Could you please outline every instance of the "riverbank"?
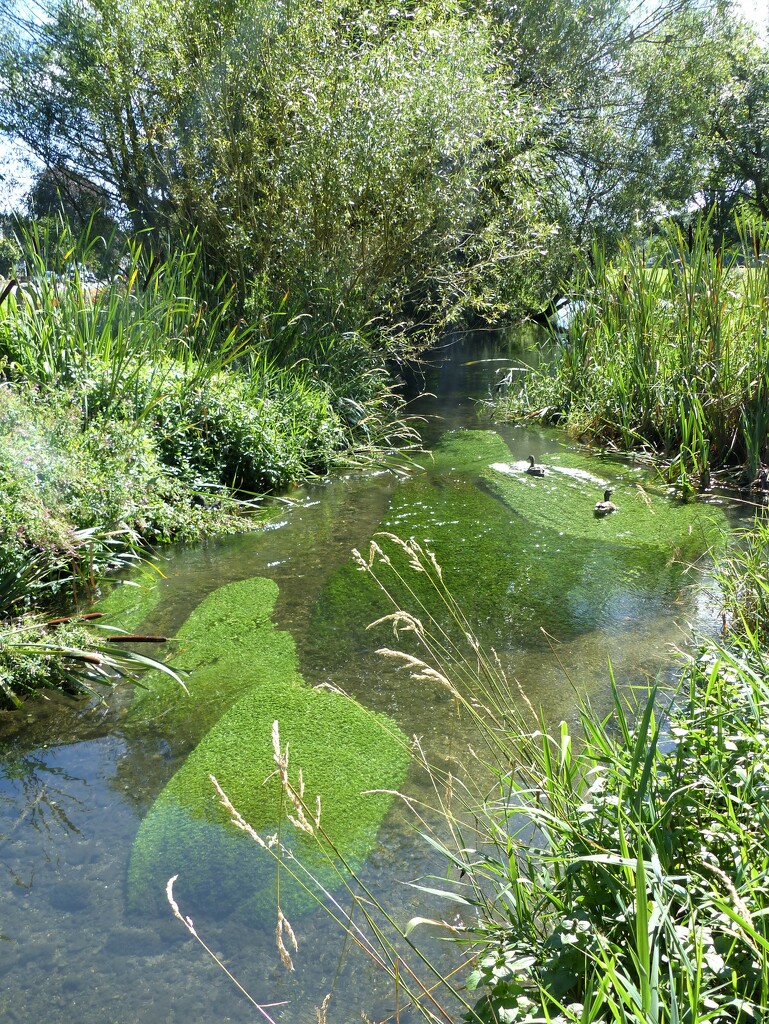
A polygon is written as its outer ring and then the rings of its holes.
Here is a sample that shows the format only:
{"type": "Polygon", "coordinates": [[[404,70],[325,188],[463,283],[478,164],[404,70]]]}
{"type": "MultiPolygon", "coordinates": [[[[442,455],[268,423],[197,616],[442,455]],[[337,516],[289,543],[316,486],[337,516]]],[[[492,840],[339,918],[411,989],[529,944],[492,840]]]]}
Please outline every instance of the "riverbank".
{"type": "MultiPolygon", "coordinates": [[[[14,704],[20,695],[37,689],[45,671],[28,672],[10,652],[20,628],[27,641],[21,661],[28,667],[27,646],[41,640],[47,645],[44,661],[55,678],[66,678],[52,664],[72,642],[64,626],[39,631],[38,614],[57,615],[97,596],[102,579],[142,556],[151,545],[193,540],[259,528],[260,497],[288,490],[297,482],[340,469],[383,464],[415,443],[417,436],[402,416],[403,404],[384,364],[385,355],[367,336],[305,333],[302,358],[279,359],[253,325],[233,319],[228,295],[210,295],[201,288],[197,253],[179,253],[149,274],[144,252],[133,250],[128,272],[92,294],[76,278],[54,282],[43,272],[21,293],[8,292],[0,306],[0,488],[4,497],[0,509],[0,699],[14,704]]],[[[77,651],[88,649],[88,632],[80,629],[77,651]]]]}
{"type": "Polygon", "coordinates": [[[642,452],[657,463],[665,476],[686,497],[707,489],[717,477],[748,488],[769,458],[769,384],[767,348],[769,333],[769,263],[753,258],[769,246],[769,227],[745,216],[733,226],[740,244],[725,252],[709,238],[709,222],[703,218],[694,227],[690,239],[672,223],[660,242],[662,252],[650,267],[644,248],[627,241],[612,262],[595,250],[572,286],[577,297],[566,331],[559,333],[554,364],[543,372],[533,372],[496,402],[495,414],[506,420],[526,419],[559,424],[581,442],[618,451],[642,452]]]}

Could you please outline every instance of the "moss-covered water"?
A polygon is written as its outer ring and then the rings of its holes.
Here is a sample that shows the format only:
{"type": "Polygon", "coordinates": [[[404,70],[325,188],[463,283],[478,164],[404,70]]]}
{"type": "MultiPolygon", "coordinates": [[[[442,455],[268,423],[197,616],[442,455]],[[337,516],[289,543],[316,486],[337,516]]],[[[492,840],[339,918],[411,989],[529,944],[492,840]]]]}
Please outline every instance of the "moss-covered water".
{"type": "MultiPolygon", "coordinates": [[[[348,801],[362,790],[403,785],[419,794],[419,778],[402,779],[403,763],[380,745],[383,736],[419,735],[435,758],[455,758],[472,737],[470,725],[457,717],[445,691],[426,682],[418,686],[373,651],[392,635],[364,627],[389,608],[351,561],[352,547],[367,555],[371,539],[383,531],[427,541],[483,643],[495,649],[504,667],[551,718],[573,715],[575,685],[600,702],[607,692],[607,659],[624,686],[672,669],[669,645],[685,643],[687,622],[717,629],[715,611],[688,591],[684,568],[726,524],[723,506],[676,506],[637,466],[575,454],[558,434],[512,428],[498,431],[478,417],[470,396],[481,395],[503,363],[483,363],[476,348],[472,361],[457,352],[427,382],[439,399],[421,408],[434,416],[426,430],[436,442],[434,456],[405,479],[388,473],[327,481],[297,491],[265,532],[163,553],[156,589],[126,588],[112,600],[131,626],[171,635],[176,663],[189,670],[189,697],[163,683],[147,691],[117,690],[102,708],[86,709],[56,699],[6,721],[0,813],[5,884],[0,899],[0,1008],[6,1021],[128,1022],[252,1020],[254,1012],[217,968],[208,962],[163,905],[164,875],[178,872],[177,895],[200,931],[257,999],[288,1002],[270,1012],[284,1022],[313,1020],[315,1006],[333,989],[329,1020],[377,1019],[392,1010],[383,980],[364,958],[347,948],[324,912],[301,914],[294,975],[280,967],[269,919],[272,891],[246,842],[210,813],[207,773],[221,770],[256,824],[269,828],[273,819],[261,783],[271,770],[269,729],[274,718],[285,720],[284,737],[318,792],[325,772],[339,783],[335,834],[364,867],[367,883],[393,898],[400,920],[434,911],[417,891],[398,884],[433,869],[430,851],[415,838],[406,809],[387,798],[363,810],[348,801]],[[620,511],[602,520],[591,511],[607,485],[620,511]],[[328,688],[342,688],[358,700],[360,711],[339,715],[340,698],[328,688]],[[529,453],[546,466],[546,477],[532,478],[523,472],[529,453]]],[[[405,603],[433,599],[408,577],[413,593],[393,581],[393,593],[405,603]]],[[[378,540],[393,558],[397,544],[378,540]]]]}

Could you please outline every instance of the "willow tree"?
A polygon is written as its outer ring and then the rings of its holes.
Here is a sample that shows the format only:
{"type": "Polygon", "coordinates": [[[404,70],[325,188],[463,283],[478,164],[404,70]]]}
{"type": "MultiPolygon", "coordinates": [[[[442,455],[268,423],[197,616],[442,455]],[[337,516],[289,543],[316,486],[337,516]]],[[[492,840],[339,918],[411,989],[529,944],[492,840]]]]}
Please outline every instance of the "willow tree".
{"type": "Polygon", "coordinates": [[[43,0],[45,16],[21,21],[9,0],[0,0],[7,27],[0,48],[0,126],[23,139],[48,167],[92,181],[111,194],[135,229],[152,229],[157,244],[197,231],[212,279],[226,278],[236,287],[242,312],[273,326],[275,309],[347,330],[374,322],[391,330],[441,326],[467,315],[492,319],[547,295],[568,245],[584,243],[591,232],[625,230],[635,208],[670,199],[675,161],[690,169],[694,152],[676,145],[691,113],[685,98],[656,93],[649,54],[671,30],[687,33],[681,53],[697,53],[698,28],[683,15],[720,8],[718,0],[666,0],[639,6],[607,0],[405,0],[401,3],[349,0],[43,0]]]}
{"type": "Polygon", "coordinates": [[[539,267],[553,227],[542,211],[546,184],[543,151],[534,128],[542,113],[496,59],[492,21],[446,3],[404,5],[233,0],[49,0],[45,17],[7,30],[0,55],[0,120],[49,166],[97,181],[121,204],[134,229],[154,228],[159,237],[197,230],[213,276],[227,275],[237,287],[245,308],[269,307],[288,294],[287,307],[350,328],[375,320],[384,324],[445,322],[469,310],[490,318],[516,303],[530,269],[539,267]]]}

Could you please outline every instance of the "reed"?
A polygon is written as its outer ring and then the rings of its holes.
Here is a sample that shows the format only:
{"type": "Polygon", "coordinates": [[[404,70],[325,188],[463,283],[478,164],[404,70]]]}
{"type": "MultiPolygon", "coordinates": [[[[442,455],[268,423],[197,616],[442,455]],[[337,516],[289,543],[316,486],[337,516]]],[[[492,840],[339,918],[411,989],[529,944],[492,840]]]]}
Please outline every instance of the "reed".
{"type": "Polygon", "coordinates": [[[232,293],[221,284],[211,289],[203,284],[201,251],[194,237],[161,259],[143,236],[127,241],[120,274],[96,284],[85,282],[82,268],[99,241],[86,232],[75,238],[64,224],[55,225],[34,223],[20,235],[29,277],[8,295],[0,310],[0,356],[6,361],[7,372],[43,387],[67,387],[78,395],[86,421],[98,414],[109,415],[130,409],[133,420],[146,418],[166,392],[170,377],[182,373],[190,387],[212,376],[234,361],[248,347],[251,330],[232,316],[232,293]],[[49,270],[58,265],[60,273],[49,270]],[[68,258],[58,255],[64,249],[68,258]]]}
{"type": "Polygon", "coordinates": [[[647,267],[645,250],[626,242],[611,265],[597,248],[583,266],[572,289],[583,301],[559,347],[555,371],[532,372],[518,392],[500,397],[498,408],[503,415],[563,422],[581,439],[624,449],[653,448],[670,462],[672,479],[705,478],[712,467],[743,466],[748,480],[769,456],[769,306],[769,265],[757,257],[769,244],[769,225],[746,217],[737,221],[741,249],[728,253],[713,246],[707,217],[696,223],[691,240],[674,224],[667,225],[656,264],[647,267]]]}
{"type": "MultiPolygon", "coordinates": [[[[28,697],[50,690],[57,690],[75,696],[83,696],[102,701],[104,688],[126,679],[140,683],[141,674],[149,670],[161,671],[171,677],[181,689],[187,689],[180,675],[163,662],[132,650],[130,645],[138,638],[75,616],[47,621],[38,615],[12,619],[0,618],[0,707],[19,709],[28,697]]],[[[139,637],[144,641],[158,641],[166,638],[139,637]]]]}

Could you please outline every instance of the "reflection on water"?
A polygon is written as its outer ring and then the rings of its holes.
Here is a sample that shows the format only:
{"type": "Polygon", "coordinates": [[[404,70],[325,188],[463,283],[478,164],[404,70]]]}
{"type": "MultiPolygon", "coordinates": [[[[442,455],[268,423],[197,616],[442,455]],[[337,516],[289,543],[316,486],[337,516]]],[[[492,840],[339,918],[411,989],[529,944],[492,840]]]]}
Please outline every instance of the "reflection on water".
{"type": "MultiPolygon", "coordinates": [[[[655,576],[637,574],[630,563],[611,601],[602,603],[597,581],[614,570],[604,550],[570,549],[568,541],[519,521],[476,484],[431,467],[405,483],[390,473],[349,476],[296,489],[269,530],[164,552],[161,600],[146,623],[147,630],[172,635],[206,594],[228,582],[260,575],[271,577],[281,588],[274,621],[294,636],[308,683],[333,682],[376,711],[386,712],[447,764],[460,757],[473,735],[470,723],[458,717],[444,689],[425,682],[419,686],[373,653],[386,636],[365,632],[365,610],[334,605],[327,587],[346,569],[353,546],[363,550],[381,526],[408,534],[420,529],[446,539],[440,558],[470,600],[481,634],[496,648],[504,670],[551,719],[574,719],[575,689],[587,694],[599,708],[607,701],[608,658],[622,683],[634,684],[671,670],[670,646],[685,643],[687,622],[714,628],[718,622],[706,600],[690,596],[677,569],[665,567],[655,576]],[[554,554],[564,561],[556,580],[537,572],[538,559],[554,554]],[[457,541],[450,526],[465,514],[466,542],[457,541]],[[483,578],[469,549],[485,546],[483,578]]],[[[8,1024],[37,1020],[107,1024],[251,1021],[256,1013],[170,914],[138,920],[125,910],[125,876],[129,853],[142,816],[190,751],[190,738],[127,722],[131,693],[122,688],[102,707],[88,710],[56,697],[29,708],[29,719],[10,718],[0,766],[0,847],[5,884],[0,892],[0,1011],[8,1024]]],[[[363,955],[320,912],[298,921],[297,971],[290,975],[279,965],[272,934],[241,920],[195,920],[202,935],[256,999],[287,1004],[270,1012],[285,1022],[311,1021],[326,992],[334,991],[328,1020],[354,1020],[364,1010],[374,1021],[392,1011],[387,984],[363,955]]],[[[413,411],[430,415],[425,434],[434,442],[447,428],[489,426],[477,401],[511,368],[534,358],[531,351],[500,356],[498,339],[445,360],[424,382],[439,398],[415,403],[413,411]]],[[[437,869],[430,849],[416,840],[408,812],[397,804],[386,820],[365,881],[393,898],[398,920],[447,912],[402,883],[437,869]]],[[[562,438],[552,432],[510,426],[499,431],[513,452],[539,457],[559,448],[562,438]]]]}

